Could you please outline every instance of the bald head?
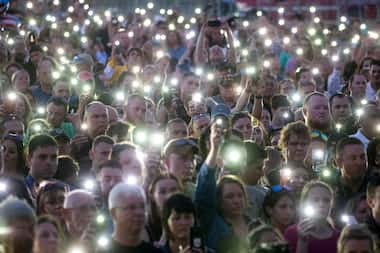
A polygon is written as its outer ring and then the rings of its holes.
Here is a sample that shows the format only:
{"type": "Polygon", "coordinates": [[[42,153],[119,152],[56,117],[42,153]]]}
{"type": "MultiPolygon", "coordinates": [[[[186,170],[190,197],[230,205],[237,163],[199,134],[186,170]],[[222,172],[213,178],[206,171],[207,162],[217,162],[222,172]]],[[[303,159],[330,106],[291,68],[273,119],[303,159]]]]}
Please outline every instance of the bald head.
{"type": "Polygon", "coordinates": [[[146,102],[145,98],[140,95],[136,94],[134,94],[129,97],[124,107],[124,113],[125,121],[134,125],[138,125],[144,123],[145,119],[146,107],[146,102]]]}
{"type": "Polygon", "coordinates": [[[81,237],[88,227],[91,222],[95,217],[96,209],[96,202],[94,196],[90,192],[83,190],[79,189],[70,192],[66,195],[64,203],[64,209],[63,213],[65,222],[68,232],[72,238],[77,238],[81,237]]]}
{"type": "Polygon", "coordinates": [[[95,205],[95,199],[92,193],[89,192],[85,190],[78,189],[70,192],[66,195],[64,203],[64,209],[68,209],[77,208],[84,205],[95,205]]]}
{"type": "Polygon", "coordinates": [[[145,203],[146,199],[145,194],[143,190],[140,186],[136,185],[123,183],[120,183],[113,187],[109,194],[108,202],[109,208],[110,210],[114,208],[121,207],[128,203],[128,199],[132,197],[133,198],[137,197],[143,199],[145,203]]]}
{"type": "Polygon", "coordinates": [[[96,101],[89,104],[88,105],[85,111],[84,118],[84,122],[87,124],[88,128],[88,133],[90,137],[94,138],[99,135],[104,134],[109,122],[109,119],[107,107],[103,103],[96,101]]]}
{"type": "Polygon", "coordinates": [[[331,121],[331,117],[329,107],[329,102],[327,97],[323,94],[318,92],[314,92],[309,95],[305,98],[303,109],[303,114],[305,119],[306,125],[313,129],[318,130],[323,132],[327,131],[330,127],[331,121]]]}

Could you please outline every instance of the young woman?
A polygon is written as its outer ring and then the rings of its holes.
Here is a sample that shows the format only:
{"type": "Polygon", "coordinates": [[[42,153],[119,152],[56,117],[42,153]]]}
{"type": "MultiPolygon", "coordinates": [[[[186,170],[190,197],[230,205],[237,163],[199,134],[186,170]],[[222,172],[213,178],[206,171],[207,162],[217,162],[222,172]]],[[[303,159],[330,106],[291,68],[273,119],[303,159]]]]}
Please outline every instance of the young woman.
{"type": "Polygon", "coordinates": [[[312,181],[306,184],[301,195],[299,219],[298,224],[290,226],[285,233],[285,237],[289,244],[290,250],[293,253],[321,253],[319,252],[328,253],[333,253],[337,252],[337,243],[339,236],[339,232],[333,228],[330,222],[330,214],[333,197],[333,191],[328,185],[320,181],[312,181]]]}
{"type": "Polygon", "coordinates": [[[162,214],[164,202],[175,192],[181,191],[182,187],[181,187],[180,183],[176,177],[170,174],[164,175],[163,174],[156,177],[152,182],[149,187],[149,199],[150,203],[149,208],[150,208],[147,227],[148,233],[152,241],[159,241],[162,236],[162,214]]]}
{"type": "Polygon", "coordinates": [[[42,216],[38,218],[35,233],[35,238],[34,242],[33,253],[57,253],[61,252],[60,245],[63,239],[59,223],[53,217],[49,216],[42,216]]]}
{"type": "Polygon", "coordinates": [[[36,204],[36,213],[38,216],[43,215],[50,215],[57,219],[61,223],[59,224],[64,224],[63,215],[63,206],[65,195],[69,190],[67,185],[61,182],[57,181],[43,181],[40,185],[37,191],[36,204]]]}
{"type": "Polygon", "coordinates": [[[195,206],[190,198],[183,194],[177,193],[172,195],[168,198],[164,204],[163,209],[163,214],[162,219],[164,231],[167,238],[166,244],[162,248],[163,252],[168,253],[189,253],[194,251],[190,249],[191,229],[196,223],[196,215],[195,206]]]}
{"type": "Polygon", "coordinates": [[[263,203],[263,210],[265,217],[270,225],[281,232],[283,234],[288,227],[295,222],[296,214],[296,203],[294,198],[291,192],[285,188],[278,186],[273,186],[269,192],[265,197],[263,203]]]}
{"type": "Polygon", "coordinates": [[[23,70],[19,70],[14,73],[13,74],[11,80],[12,86],[14,90],[22,93],[26,92],[29,88],[30,84],[30,80],[29,73],[25,70],[21,69],[23,70]]]}
{"type": "Polygon", "coordinates": [[[21,179],[27,175],[27,171],[25,159],[24,154],[24,148],[23,141],[22,137],[14,134],[9,134],[3,137],[2,146],[2,155],[3,161],[0,176],[9,176],[18,178],[22,178],[21,179]]]}

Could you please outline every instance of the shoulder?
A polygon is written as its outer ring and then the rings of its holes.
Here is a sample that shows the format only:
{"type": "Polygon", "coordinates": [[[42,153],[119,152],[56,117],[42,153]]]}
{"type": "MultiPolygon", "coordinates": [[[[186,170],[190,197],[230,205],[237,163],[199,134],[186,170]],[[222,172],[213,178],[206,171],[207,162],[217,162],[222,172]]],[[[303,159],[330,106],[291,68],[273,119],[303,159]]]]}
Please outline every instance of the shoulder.
{"type": "Polygon", "coordinates": [[[156,247],[152,244],[148,242],[145,242],[145,241],[141,243],[140,247],[143,252],[158,253],[162,253],[165,251],[163,251],[159,248],[156,247]]]}

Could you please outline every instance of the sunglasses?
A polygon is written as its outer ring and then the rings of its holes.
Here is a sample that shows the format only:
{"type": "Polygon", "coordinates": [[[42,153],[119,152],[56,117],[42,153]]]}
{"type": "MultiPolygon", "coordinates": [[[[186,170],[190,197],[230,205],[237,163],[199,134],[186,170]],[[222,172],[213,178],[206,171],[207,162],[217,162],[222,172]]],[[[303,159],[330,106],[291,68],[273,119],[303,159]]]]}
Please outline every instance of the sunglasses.
{"type": "Polygon", "coordinates": [[[318,137],[322,139],[322,140],[327,142],[328,140],[328,136],[325,134],[318,131],[313,130],[311,134],[311,137],[314,138],[318,138],[318,137]]]}
{"type": "Polygon", "coordinates": [[[272,192],[277,192],[275,193],[282,191],[289,191],[291,190],[287,187],[279,185],[273,185],[275,186],[271,186],[271,188],[270,188],[272,192]]]}

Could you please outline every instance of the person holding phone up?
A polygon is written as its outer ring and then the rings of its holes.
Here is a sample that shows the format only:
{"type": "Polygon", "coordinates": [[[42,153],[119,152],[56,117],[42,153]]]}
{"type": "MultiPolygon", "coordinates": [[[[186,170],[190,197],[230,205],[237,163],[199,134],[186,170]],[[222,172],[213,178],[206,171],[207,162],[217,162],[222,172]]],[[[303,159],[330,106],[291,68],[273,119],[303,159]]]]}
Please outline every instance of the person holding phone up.
{"type": "Polygon", "coordinates": [[[332,227],[330,214],[332,205],[333,195],[332,189],[326,184],[320,181],[311,181],[304,186],[301,196],[300,205],[300,219],[298,223],[289,227],[285,232],[285,238],[288,242],[291,253],[315,253],[320,252],[329,253],[333,253],[337,252],[337,243],[339,236],[339,232],[332,227]]]}

